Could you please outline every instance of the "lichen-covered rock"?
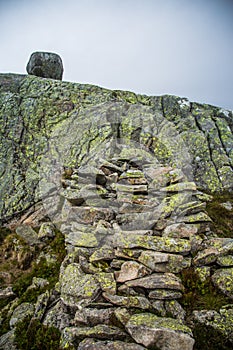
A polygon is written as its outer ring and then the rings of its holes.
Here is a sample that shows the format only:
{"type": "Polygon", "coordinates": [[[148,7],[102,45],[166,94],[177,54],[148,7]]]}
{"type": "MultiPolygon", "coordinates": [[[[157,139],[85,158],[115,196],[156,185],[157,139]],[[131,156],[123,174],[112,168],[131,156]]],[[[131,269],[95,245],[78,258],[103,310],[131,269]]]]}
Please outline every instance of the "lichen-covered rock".
{"type": "Polygon", "coordinates": [[[63,70],[63,65],[60,56],[54,53],[44,52],[34,52],[30,57],[29,61],[26,68],[28,73],[29,74],[44,78],[49,78],[53,79],[62,80],[63,70]]]}
{"type": "Polygon", "coordinates": [[[120,341],[100,341],[92,339],[86,339],[80,343],[78,347],[78,350],[141,350],[145,349],[144,347],[138,344],[134,343],[128,343],[120,341]]]}
{"type": "Polygon", "coordinates": [[[177,273],[181,271],[185,268],[190,266],[191,265],[191,261],[190,259],[186,259],[181,255],[173,254],[169,254],[152,251],[148,250],[142,252],[138,260],[153,271],[156,272],[168,272],[177,273]]]}
{"type": "Polygon", "coordinates": [[[130,280],[136,279],[144,276],[150,274],[150,270],[145,267],[145,266],[134,261],[128,261],[130,262],[126,262],[121,265],[121,270],[116,272],[115,273],[116,281],[119,282],[124,282],[130,280]]]}
{"type": "Polygon", "coordinates": [[[126,285],[130,287],[142,287],[146,289],[168,289],[181,291],[185,290],[181,282],[180,278],[171,273],[163,273],[165,274],[159,273],[153,273],[152,275],[134,280],[129,281],[125,282],[126,285]]]}
{"type": "Polygon", "coordinates": [[[231,343],[233,346],[233,310],[232,305],[229,305],[229,306],[225,308],[221,308],[218,312],[214,310],[210,310],[194,311],[193,314],[193,320],[195,324],[199,324],[203,326],[205,329],[205,327],[209,327],[216,330],[220,333],[224,344],[224,339],[231,343]]]}
{"type": "Polygon", "coordinates": [[[126,297],[124,296],[112,295],[105,293],[103,293],[104,298],[108,301],[115,305],[128,308],[137,308],[142,310],[146,310],[151,309],[151,305],[147,298],[139,296],[130,296],[126,297]]]}
{"type": "Polygon", "coordinates": [[[72,345],[86,338],[93,338],[103,340],[108,340],[108,339],[126,341],[130,339],[130,338],[127,334],[117,327],[113,326],[109,326],[102,324],[104,325],[99,325],[92,327],[68,327],[64,329],[62,333],[61,346],[65,347],[67,343],[72,345]]]}
{"type": "Polygon", "coordinates": [[[32,316],[34,313],[34,305],[30,303],[26,302],[25,302],[21,304],[14,310],[14,311],[10,320],[10,324],[11,328],[15,327],[17,324],[19,322],[24,321],[22,320],[28,316],[32,316]]]}
{"type": "Polygon", "coordinates": [[[64,272],[60,277],[61,293],[61,298],[65,305],[76,307],[80,304],[89,303],[94,300],[99,293],[101,289],[100,290],[100,285],[97,279],[92,275],[83,273],[79,265],[75,263],[68,265],[64,272]]]}
{"type": "Polygon", "coordinates": [[[143,314],[133,315],[130,319],[126,325],[127,330],[136,342],[145,346],[149,348],[154,348],[162,350],[175,350],[179,349],[186,350],[193,350],[194,341],[191,330],[186,326],[174,319],[170,318],[162,318],[155,315],[147,313],[148,314],[143,314]]]}
{"type": "Polygon", "coordinates": [[[215,272],[211,277],[214,284],[221,292],[230,298],[233,299],[233,268],[223,268],[225,269],[220,269],[215,272]]]}

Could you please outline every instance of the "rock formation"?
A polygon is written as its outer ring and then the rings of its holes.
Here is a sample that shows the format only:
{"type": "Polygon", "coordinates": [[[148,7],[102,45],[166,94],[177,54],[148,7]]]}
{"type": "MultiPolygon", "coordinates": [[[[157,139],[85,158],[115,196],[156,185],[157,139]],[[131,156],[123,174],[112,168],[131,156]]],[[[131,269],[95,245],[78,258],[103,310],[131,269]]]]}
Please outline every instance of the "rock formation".
{"type": "Polygon", "coordinates": [[[129,92],[112,91],[93,86],[61,82],[32,76],[0,75],[0,115],[3,127],[1,131],[1,197],[0,209],[2,226],[10,227],[12,232],[3,233],[1,263],[15,266],[15,277],[2,268],[0,297],[4,304],[0,319],[6,330],[0,339],[0,349],[22,349],[25,343],[19,341],[19,329],[31,330],[35,321],[45,330],[53,326],[60,331],[60,347],[64,349],[132,349],[191,350],[208,343],[208,349],[213,349],[216,343],[219,349],[232,348],[233,286],[233,239],[229,229],[220,236],[213,217],[208,211],[215,192],[228,191],[228,201],[220,205],[225,214],[232,217],[233,149],[232,133],[233,123],[232,113],[213,106],[191,103],[186,99],[172,96],[150,97],[129,92]],[[27,283],[17,279],[20,269],[27,276],[31,268],[33,273],[27,283]],[[209,333],[214,339],[205,339],[209,333]],[[19,322],[25,322],[22,329],[19,322]]]}
{"type": "Polygon", "coordinates": [[[28,74],[38,76],[38,77],[49,78],[53,79],[62,80],[63,70],[63,65],[60,56],[54,53],[44,52],[34,52],[30,57],[29,61],[26,68],[28,74]]]}

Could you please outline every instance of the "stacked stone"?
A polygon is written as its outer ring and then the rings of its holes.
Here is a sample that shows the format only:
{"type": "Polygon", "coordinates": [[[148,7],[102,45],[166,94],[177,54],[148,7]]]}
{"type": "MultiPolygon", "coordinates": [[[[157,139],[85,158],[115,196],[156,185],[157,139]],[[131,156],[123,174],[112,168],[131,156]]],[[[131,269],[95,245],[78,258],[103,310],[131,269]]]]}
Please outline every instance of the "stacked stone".
{"type": "Polygon", "coordinates": [[[208,224],[210,220],[204,210],[205,205],[198,198],[201,194],[197,192],[195,184],[186,180],[184,175],[179,170],[148,163],[142,167],[139,162],[125,159],[117,159],[111,162],[104,162],[99,169],[95,169],[96,184],[88,184],[91,174],[80,169],[73,169],[62,181],[64,189],[62,194],[65,199],[64,210],[67,220],[61,227],[62,232],[65,232],[67,248],[69,253],[61,268],[60,289],[62,302],[74,311],[73,326],[64,328],[62,335],[62,346],[70,344],[79,349],[98,349],[102,346],[107,349],[140,349],[155,346],[160,349],[192,349],[194,342],[191,330],[184,324],[185,312],[178,301],[182,296],[184,288],[178,274],[184,269],[191,266],[191,255],[197,248],[202,240],[199,235],[199,231],[208,232],[208,224]]]}

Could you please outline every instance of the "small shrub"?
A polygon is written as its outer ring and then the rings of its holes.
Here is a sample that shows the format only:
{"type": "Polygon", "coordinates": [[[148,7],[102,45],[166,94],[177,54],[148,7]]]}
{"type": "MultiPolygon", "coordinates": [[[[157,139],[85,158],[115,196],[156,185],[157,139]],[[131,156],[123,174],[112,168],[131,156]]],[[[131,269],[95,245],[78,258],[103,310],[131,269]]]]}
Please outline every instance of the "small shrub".
{"type": "Polygon", "coordinates": [[[22,321],[17,324],[15,331],[15,343],[18,349],[21,350],[59,350],[60,334],[59,330],[54,327],[49,327],[42,324],[40,322],[38,319],[31,319],[28,317],[22,321]]]}

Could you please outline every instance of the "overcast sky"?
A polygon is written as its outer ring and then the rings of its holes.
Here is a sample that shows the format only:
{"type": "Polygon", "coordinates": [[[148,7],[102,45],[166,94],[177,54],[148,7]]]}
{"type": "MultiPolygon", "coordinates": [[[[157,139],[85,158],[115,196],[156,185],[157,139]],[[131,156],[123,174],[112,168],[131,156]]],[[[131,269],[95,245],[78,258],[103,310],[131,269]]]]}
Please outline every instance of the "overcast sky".
{"type": "Polygon", "coordinates": [[[64,75],[63,80],[94,84],[112,89],[128,90],[149,95],[170,94],[187,97],[192,101],[205,102],[228,109],[233,109],[233,0],[39,0],[0,0],[0,31],[1,39],[0,72],[26,73],[26,64],[31,53],[35,51],[48,51],[58,53],[62,58],[64,66],[64,75]]]}

